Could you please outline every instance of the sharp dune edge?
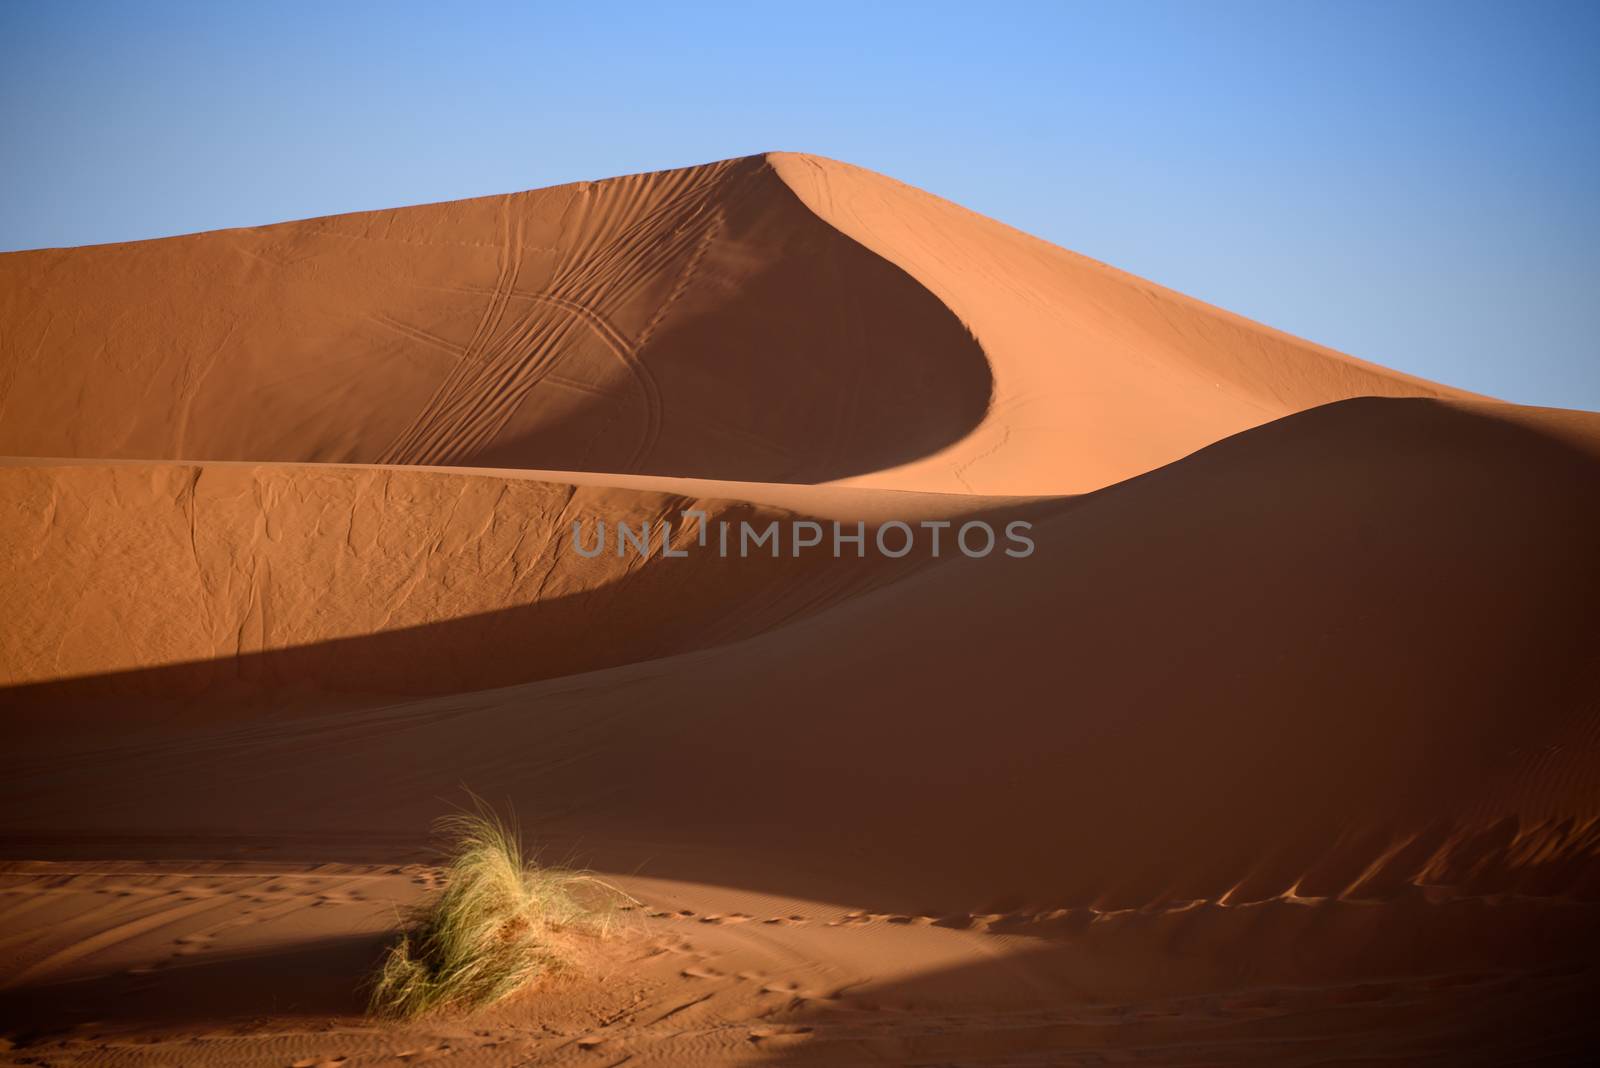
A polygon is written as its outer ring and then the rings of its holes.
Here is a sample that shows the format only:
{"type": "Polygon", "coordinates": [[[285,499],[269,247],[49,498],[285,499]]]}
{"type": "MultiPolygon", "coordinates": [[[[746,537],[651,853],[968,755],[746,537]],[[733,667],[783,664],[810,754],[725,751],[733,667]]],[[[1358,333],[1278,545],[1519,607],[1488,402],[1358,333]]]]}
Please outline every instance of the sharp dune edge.
{"type": "Polygon", "coordinates": [[[1600,939],[1600,414],[1509,406],[1399,374],[1282,334],[1098,264],[872,172],[813,156],[777,154],[497,197],[128,244],[0,255],[0,542],[0,679],[8,776],[0,784],[0,1031],[15,1057],[91,1063],[415,1061],[576,1064],[1076,1063],[1096,1055],[1153,1064],[1570,1063],[1597,1038],[1583,1010],[1600,939]],[[590,865],[643,902],[583,966],[479,1016],[374,1027],[355,990],[402,906],[437,880],[426,828],[466,789],[513,808],[548,856],[590,865]],[[722,521],[1028,520],[1037,549],[1029,558],[583,558],[570,549],[570,523],[676,521],[685,509],[722,521]]]}

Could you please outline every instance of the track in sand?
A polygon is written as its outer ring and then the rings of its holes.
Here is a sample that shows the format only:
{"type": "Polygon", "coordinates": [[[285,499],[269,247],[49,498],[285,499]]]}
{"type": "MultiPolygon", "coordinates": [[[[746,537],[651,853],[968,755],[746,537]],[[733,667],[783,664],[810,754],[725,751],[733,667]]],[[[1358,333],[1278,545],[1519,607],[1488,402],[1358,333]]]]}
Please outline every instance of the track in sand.
{"type": "Polygon", "coordinates": [[[1122,274],[874,173],[816,157],[780,154],[496,197],[133,244],[0,255],[0,535],[11,563],[0,575],[4,865],[0,867],[0,1057],[70,1063],[854,1064],[1566,1063],[1597,1037],[1582,1010],[1600,940],[1600,415],[1504,405],[1348,358],[1122,274]],[[359,985],[397,914],[438,882],[428,828],[469,790],[512,808],[548,858],[593,866],[641,901],[577,969],[477,1017],[380,1026],[360,1015],[359,985]],[[570,523],[670,521],[688,549],[687,511],[717,522],[1031,522],[1033,556],[581,556],[570,523]]]}

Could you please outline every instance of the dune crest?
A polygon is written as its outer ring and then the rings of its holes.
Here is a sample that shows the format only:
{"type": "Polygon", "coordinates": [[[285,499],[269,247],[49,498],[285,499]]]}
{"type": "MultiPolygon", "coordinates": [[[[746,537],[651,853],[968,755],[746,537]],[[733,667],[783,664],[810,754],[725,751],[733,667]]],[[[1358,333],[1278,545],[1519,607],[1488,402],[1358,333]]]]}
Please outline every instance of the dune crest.
{"type": "Polygon", "coordinates": [[[138,459],[371,462],[513,467],[783,482],[851,481],[896,489],[997,494],[1061,494],[1095,489],[1171,461],[1214,440],[1298,410],[1358,395],[1464,396],[1460,392],[1350,359],[1077,256],[878,174],[810,155],[773,153],[707,165],[485,198],[135,243],[0,255],[0,308],[12,336],[6,419],[0,422],[0,455],[138,459]]]}
{"type": "Polygon", "coordinates": [[[0,255],[0,312],[9,327],[7,418],[0,422],[0,455],[133,459],[370,462],[598,471],[766,481],[820,482],[904,462],[956,440],[983,417],[990,391],[988,365],[967,332],[925,289],[803,208],[761,156],[502,196],[135,243],[0,255]]]}
{"type": "Polygon", "coordinates": [[[564,480],[560,475],[370,465],[212,464],[16,460],[0,465],[0,497],[15,506],[0,516],[0,538],[27,564],[0,575],[0,602],[7,606],[0,685],[28,705],[105,704],[114,718],[129,716],[129,699],[204,699],[215,710],[255,707],[273,691],[364,697],[467,691],[574,674],[736,641],[814,613],[929,562],[928,541],[897,558],[848,544],[833,557],[833,525],[871,539],[879,521],[1012,514],[1018,506],[996,501],[806,487],[748,487],[756,499],[740,499],[741,484],[643,478],[621,485],[564,480]],[[794,543],[793,523],[812,522],[816,545],[801,552],[794,543]],[[775,540],[750,544],[777,523],[775,540]]]}
{"type": "Polygon", "coordinates": [[[1228,435],[1316,405],[1358,396],[1420,396],[1466,398],[1468,394],[1349,357],[1248,320],[1055,246],[873,171],[810,155],[777,152],[767,156],[775,170],[814,212],[844,233],[906,270],[955,313],[983,346],[996,385],[987,418],[969,436],[928,458],[852,480],[864,484],[956,492],[1069,493],[1098,488],[1161,465],[1228,435]]]}
{"type": "Polygon", "coordinates": [[[121,245],[0,255],[0,536],[11,565],[0,573],[0,1027],[0,1054],[86,1064],[415,1062],[460,1054],[491,1064],[1065,1063],[1125,1054],[1146,1063],[1571,1063],[1600,1039],[1582,1006],[1600,974],[1600,673],[1600,415],[1504,405],[1385,370],[1263,327],[1055,247],[877,174],[817,157],[776,153],[532,192],[121,245]],[[509,807],[551,859],[594,868],[631,902],[613,940],[583,945],[573,972],[475,1017],[375,1026],[356,993],[398,915],[441,885],[429,824],[472,795],[509,807]],[[706,523],[927,524],[945,531],[945,554],[584,554],[570,527],[672,522],[676,546],[696,538],[687,513],[706,523]],[[953,525],[1031,523],[1027,556],[951,552],[953,525]]]}

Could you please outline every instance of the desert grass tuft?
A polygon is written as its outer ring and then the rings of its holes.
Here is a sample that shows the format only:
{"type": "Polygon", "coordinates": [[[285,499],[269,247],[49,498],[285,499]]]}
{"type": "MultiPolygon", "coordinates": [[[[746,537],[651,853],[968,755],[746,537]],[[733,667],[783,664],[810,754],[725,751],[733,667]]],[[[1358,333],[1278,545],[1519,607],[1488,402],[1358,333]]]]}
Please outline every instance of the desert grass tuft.
{"type": "Polygon", "coordinates": [[[564,932],[602,933],[620,892],[586,873],[538,866],[526,859],[517,830],[480,802],[470,811],[443,818],[437,828],[453,842],[441,893],[411,911],[400,939],[390,946],[371,984],[369,1010],[376,1015],[406,1019],[437,1011],[468,1011],[490,1005],[567,963],[558,946],[564,932]]]}

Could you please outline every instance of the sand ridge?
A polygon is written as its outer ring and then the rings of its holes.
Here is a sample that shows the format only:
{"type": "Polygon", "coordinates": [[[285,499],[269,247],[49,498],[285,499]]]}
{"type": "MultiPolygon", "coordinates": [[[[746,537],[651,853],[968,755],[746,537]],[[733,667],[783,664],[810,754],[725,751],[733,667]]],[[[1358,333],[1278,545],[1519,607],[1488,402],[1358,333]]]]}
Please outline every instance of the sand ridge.
{"type": "Polygon", "coordinates": [[[700,167],[474,200],[130,244],[0,255],[0,297],[13,353],[0,454],[105,458],[373,462],[545,468],[789,482],[817,482],[913,458],[978,421],[989,399],[988,370],[980,350],[951,314],[922,287],[806,210],[760,156],[700,167]]]}
{"type": "Polygon", "coordinates": [[[1049,505],[804,487],[777,498],[815,505],[818,547],[801,551],[788,535],[801,512],[715,495],[737,486],[639,479],[634,487],[400,466],[115,463],[16,461],[0,467],[0,492],[13,503],[0,534],[29,559],[0,579],[0,595],[11,608],[3,679],[15,700],[61,708],[75,695],[103,699],[120,718],[130,698],[197,698],[242,707],[278,688],[363,695],[455,692],[568,675],[737,640],[828,606],[933,559],[931,541],[896,559],[880,556],[872,539],[877,517],[988,516],[1001,531],[1007,516],[1049,505]],[[833,526],[870,540],[832,552],[833,526]],[[775,522],[782,545],[750,545],[775,522]],[[678,559],[664,556],[668,534],[678,559]],[[623,525],[635,540],[619,543],[623,525]]]}
{"type": "Polygon", "coordinates": [[[122,245],[0,255],[0,502],[0,694],[0,831],[0,1057],[79,1063],[480,1063],[1029,1064],[1124,1056],[1153,1064],[1562,1063],[1596,1038],[1580,1007],[1600,941],[1600,791],[1597,787],[1600,415],[1496,403],[1350,359],[1094,263],[882,176],[814,156],[778,154],[490,198],[122,245]],[[547,859],[590,865],[636,898],[615,937],[583,948],[581,968],[477,1017],[382,1027],[360,1016],[359,984],[397,915],[440,878],[428,825],[471,792],[513,809],[547,859]],[[1030,557],[582,557],[563,536],[571,520],[674,520],[690,509],[716,520],[1031,522],[1030,557]]]}
{"type": "Polygon", "coordinates": [[[373,462],[545,468],[779,482],[859,479],[890,488],[990,494],[1062,494],[1094,489],[1170,461],[1224,436],[1313,405],[1360,395],[1465,396],[1459,392],[1342,356],[1089,261],[882,176],[814,156],[772,153],[697,167],[487,198],[128,244],[0,255],[0,294],[14,352],[0,454],[105,458],[373,462]]]}

